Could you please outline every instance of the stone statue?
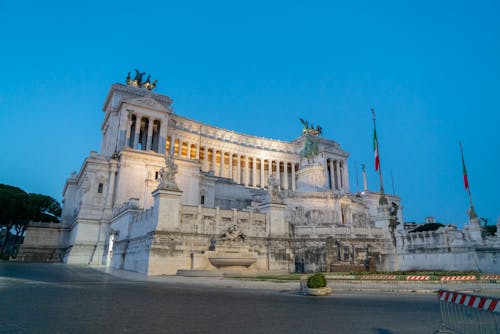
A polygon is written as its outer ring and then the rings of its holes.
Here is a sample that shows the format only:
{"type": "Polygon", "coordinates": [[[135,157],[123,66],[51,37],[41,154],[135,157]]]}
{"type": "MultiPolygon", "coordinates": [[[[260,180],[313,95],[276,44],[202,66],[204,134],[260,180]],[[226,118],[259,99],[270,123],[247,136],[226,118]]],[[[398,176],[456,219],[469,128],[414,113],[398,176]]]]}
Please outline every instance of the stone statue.
{"type": "Polygon", "coordinates": [[[140,88],[142,88],[146,89],[150,91],[157,87],[156,86],[157,80],[152,81],[151,83],[151,75],[148,75],[146,81],[142,81],[143,76],[147,73],[143,72],[140,72],[138,69],[134,69],[135,73],[136,73],[133,79],[131,79],[129,71],[128,74],[126,78],[126,84],[140,88]]]}
{"type": "Polygon", "coordinates": [[[309,122],[301,118],[299,118],[304,127],[302,131],[302,134],[310,134],[316,136],[318,136],[322,134],[322,127],[319,125],[315,128],[313,124],[309,124],[309,122]]]}
{"type": "Polygon", "coordinates": [[[280,179],[275,179],[271,174],[268,179],[268,186],[269,198],[270,202],[281,202],[280,179]]]}
{"type": "Polygon", "coordinates": [[[312,136],[308,134],[307,137],[304,147],[300,152],[301,161],[304,158],[309,160],[310,158],[315,156],[317,155],[319,151],[319,147],[318,143],[314,140],[312,136]]]}
{"type": "Polygon", "coordinates": [[[175,174],[177,174],[177,170],[178,168],[171,157],[166,157],[165,162],[166,162],[166,166],[160,170],[160,178],[159,182],[158,189],[163,190],[179,190],[175,180],[175,174]]]}
{"type": "Polygon", "coordinates": [[[245,241],[246,237],[244,233],[240,231],[237,225],[231,225],[227,230],[220,235],[219,239],[225,241],[245,241]]]}
{"type": "Polygon", "coordinates": [[[142,72],[142,73],[137,69],[135,69],[136,74],[133,80],[133,84],[139,87],[143,86],[142,85],[142,78],[145,73],[146,72],[142,72]]]}

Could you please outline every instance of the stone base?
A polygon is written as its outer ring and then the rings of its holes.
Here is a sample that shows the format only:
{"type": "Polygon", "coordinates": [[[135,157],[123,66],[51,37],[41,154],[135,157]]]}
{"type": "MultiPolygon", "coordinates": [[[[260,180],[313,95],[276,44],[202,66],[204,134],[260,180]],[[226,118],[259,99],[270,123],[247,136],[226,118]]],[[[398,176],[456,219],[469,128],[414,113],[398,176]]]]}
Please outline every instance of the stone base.
{"type": "Polygon", "coordinates": [[[329,191],[329,186],[328,181],[327,172],[324,166],[319,164],[312,164],[301,168],[297,173],[297,191],[302,192],[308,192],[329,191]]]}
{"type": "Polygon", "coordinates": [[[325,288],[305,288],[304,292],[308,295],[311,296],[323,296],[331,294],[332,290],[332,289],[328,287],[323,287],[325,288]]]}

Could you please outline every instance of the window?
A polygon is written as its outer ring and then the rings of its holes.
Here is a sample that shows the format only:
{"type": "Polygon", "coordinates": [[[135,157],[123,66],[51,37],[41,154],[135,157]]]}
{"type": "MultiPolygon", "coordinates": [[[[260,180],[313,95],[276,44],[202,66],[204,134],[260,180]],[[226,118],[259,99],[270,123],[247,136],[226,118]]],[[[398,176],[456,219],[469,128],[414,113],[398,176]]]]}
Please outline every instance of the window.
{"type": "Polygon", "coordinates": [[[159,177],[159,173],[157,170],[155,173],[155,179],[156,181],[159,177]]]}
{"type": "Polygon", "coordinates": [[[205,196],[202,195],[201,198],[200,202],[202,202],[199,204],[204,205],[205,203],[205,196]]]}
{"type": "Polygon", "coordinates": [[[103,183],[99,183],[98,186],[98,193],[103,193],[103,183]]]}

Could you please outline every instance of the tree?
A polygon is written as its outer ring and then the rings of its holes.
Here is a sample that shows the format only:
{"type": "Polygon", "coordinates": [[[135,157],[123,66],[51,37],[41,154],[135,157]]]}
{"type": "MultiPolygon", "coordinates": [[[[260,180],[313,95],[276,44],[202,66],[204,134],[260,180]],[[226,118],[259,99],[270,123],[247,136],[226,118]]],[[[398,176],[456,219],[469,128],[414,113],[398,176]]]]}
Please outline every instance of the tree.
{"type": "Polygon", "coordinates": [[[23,235],[30,221],[51,222],[60,222],[61,206],[56,200],[49,196],[35,193],[29,194],[20,188],[8,185],[0,184],[0,228],[5,228],[5,236],[2,245],[2,254],[6,249],[10,233],[13,228],[16,234],[16,241],[23,235]]]}

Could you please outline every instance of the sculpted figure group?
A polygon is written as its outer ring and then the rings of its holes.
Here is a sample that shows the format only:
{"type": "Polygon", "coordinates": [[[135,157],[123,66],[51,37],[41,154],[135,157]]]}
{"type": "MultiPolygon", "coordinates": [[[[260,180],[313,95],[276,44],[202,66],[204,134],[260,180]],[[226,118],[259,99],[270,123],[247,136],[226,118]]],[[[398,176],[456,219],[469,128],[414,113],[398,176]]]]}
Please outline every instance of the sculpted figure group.
{"type": "Polygon", "coordinates": [[[132,80],[129,71],[126,80],[127,85],[130,85],[141,88],[144,88],[150,91],[154,89],[156,87],[157,79],[152,82],[151,81],[151,75],[148,75],[146,81],[143,82],[143,76],[147,73],[143,72],[141,73],[138,69],[135,69],[136,74],[132,80]]]}

